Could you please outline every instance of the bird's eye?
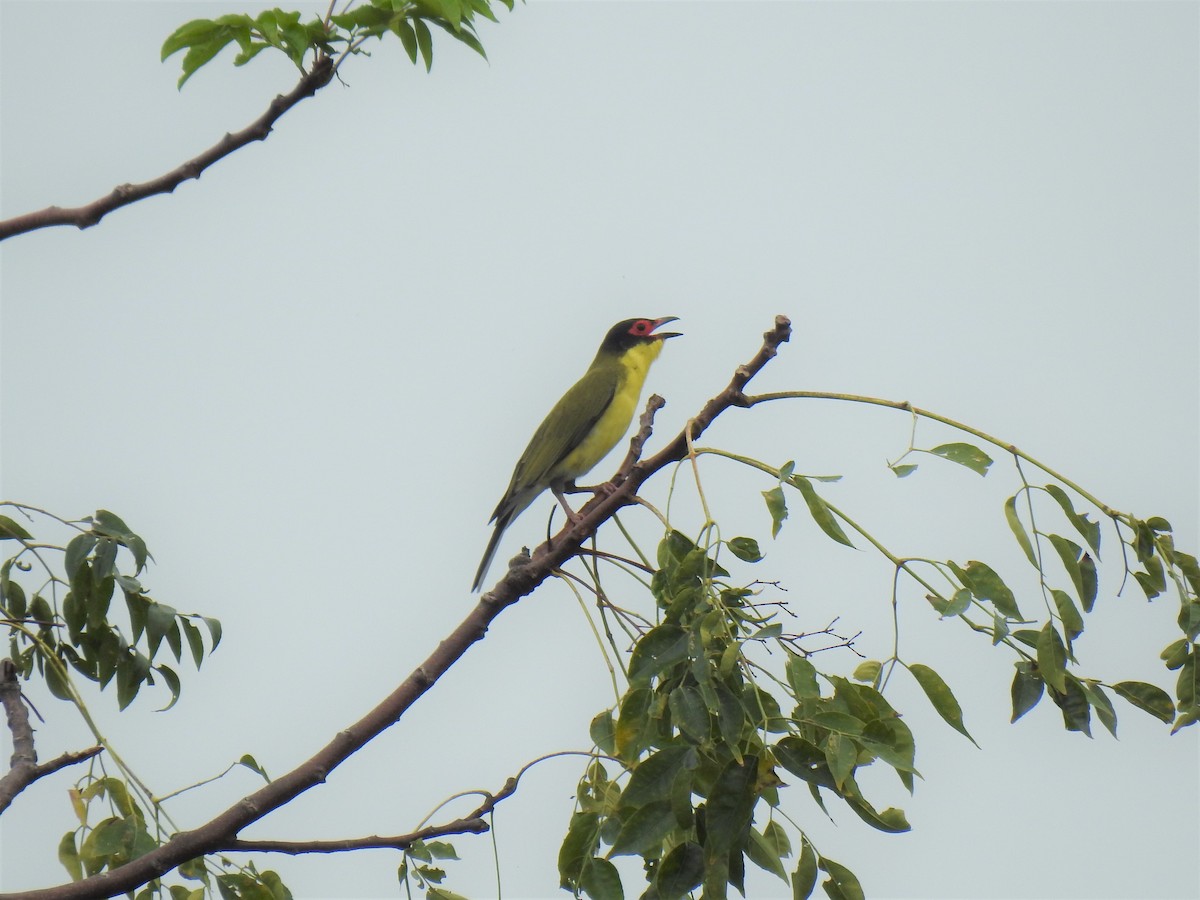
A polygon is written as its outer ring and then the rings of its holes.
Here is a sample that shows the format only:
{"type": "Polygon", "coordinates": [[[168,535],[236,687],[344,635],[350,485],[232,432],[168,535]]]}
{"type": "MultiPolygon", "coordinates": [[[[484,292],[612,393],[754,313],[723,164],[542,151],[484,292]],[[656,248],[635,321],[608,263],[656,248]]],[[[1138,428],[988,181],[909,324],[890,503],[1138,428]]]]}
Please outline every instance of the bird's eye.
{"type": "Polygon", "coordinates": [[[644,319],[636,321],[631,329],[631,333],[639,336],[648,334],[652,327],[652,323],[644,319]]]}

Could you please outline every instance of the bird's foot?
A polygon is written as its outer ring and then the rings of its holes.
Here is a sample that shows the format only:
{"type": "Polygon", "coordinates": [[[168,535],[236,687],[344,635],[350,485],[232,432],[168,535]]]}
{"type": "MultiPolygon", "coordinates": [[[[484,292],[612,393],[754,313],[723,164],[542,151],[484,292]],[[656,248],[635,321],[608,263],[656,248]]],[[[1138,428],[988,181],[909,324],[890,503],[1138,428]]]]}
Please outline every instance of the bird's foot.
{"type": "Polygon", "coordinates": [[[552,490],[556,498],[563,510],[569,522],[573,525],[578,525],[582,518],[572,509],[565,496],[566,492],[579,492],[573,481],[560,486],[552,486],[552,490]]]}

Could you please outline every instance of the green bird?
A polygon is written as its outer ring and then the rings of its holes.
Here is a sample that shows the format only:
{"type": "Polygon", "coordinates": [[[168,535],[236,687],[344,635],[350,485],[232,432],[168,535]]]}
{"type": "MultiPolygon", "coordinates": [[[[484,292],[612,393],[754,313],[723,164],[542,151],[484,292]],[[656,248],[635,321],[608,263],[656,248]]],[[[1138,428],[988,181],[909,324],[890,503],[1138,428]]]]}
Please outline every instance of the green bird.
{"type": "Polygon", "coordinates": [[[655,329],[678,318],[670,316],[656,319],[636,318],[623,321],[610,328],[585,375],[558,401],[536,431],[516,465],[510,483],[491,518],[496,525],[473,582],[472,591],[479,591],[505,529],[547,488],[551,489],[570,518],[575,518],[564,497],[564,488],[573,487],[575,479],[589,472],[625,436],[633,417],[650,365],[659,356],[665,340],[679,333],[654,333],[655,329]]]}

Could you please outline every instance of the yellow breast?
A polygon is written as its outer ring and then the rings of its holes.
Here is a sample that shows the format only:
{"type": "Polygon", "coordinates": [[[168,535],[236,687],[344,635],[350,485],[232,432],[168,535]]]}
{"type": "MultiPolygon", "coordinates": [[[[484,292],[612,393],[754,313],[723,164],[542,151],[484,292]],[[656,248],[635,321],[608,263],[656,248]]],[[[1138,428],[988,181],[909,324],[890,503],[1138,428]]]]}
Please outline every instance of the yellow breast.
{"type": "Polygon", "coordinates": [[[619,358],[620,373],[614,397],[589,434],[556,468],[556,479],[575,479],[587,473],[608,454],[627,432],[638,404],[651,363],[661,354],[663,340],[635,346],[619,358]]]}

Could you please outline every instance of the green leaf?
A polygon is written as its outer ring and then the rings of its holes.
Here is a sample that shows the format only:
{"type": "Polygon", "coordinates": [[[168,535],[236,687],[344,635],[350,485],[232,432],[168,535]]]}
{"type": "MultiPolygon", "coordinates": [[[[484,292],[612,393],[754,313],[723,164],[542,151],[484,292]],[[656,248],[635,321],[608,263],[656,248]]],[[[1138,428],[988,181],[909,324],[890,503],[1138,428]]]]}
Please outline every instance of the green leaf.
{"type": "Polygon", "coordinates": [[[172,696],[168,704],[158,711],[163,712],[168,710],[175,705],[180,695],[181,685],[179,677],[171,668],[165,665],[159,665],[154,668],[163,678],[172,696]]]}
{"type": "Polygon", "coordinates": [[[788,518],[788,512],[782,487],[778,485],[773,488],[762,493],[772,520],[772,538],[776,537],[781,529],[783,521],[788,518]]]}
{"type": "Polygon", "coordinates": [[[135,825],[130,819],[110,817],[99,824],[84,842],[82,855],[95,857],[102,856],[109,856],[121,850],[133,840],[135,825]]]}
{"type": "Polygon", "coordinates": [[[204,648],[202,636],[199,630],[188,618],[181,619],[181,625],[197,670],[200,668],[204,654],[204,648]]]}
{"type": "Polygon", "coordinates": [[[456,30],[444,23],[436,20],[434,22],[452,37],[472,49],[485,59],[487,59],[487,55],[484,48],[478,39],[467,28],[456,30]]]}
{"type": "Polygon", "coordinates": [[[760,868],[777,876],[785,883],[790,883],[788,874],[782,863],[782,856],[776,847],[754,828],[749,829],[749,839],[746,845],[746,853],[752,862],[760,868]]]}
{"type": "Polygon", "coordinates": [[[667,799],[676,774],[682,768],[694,768],[697,760],[694,748],[673,746],[665,748],[650,755],[633,769],[629,781],[621,795],[621,809],[635,809],[652,802],[667,799]]]}
{"type": "Polygon", "coordinates": [[[84,875],[75,841],[75,831],[68,831],[61,839],[58,848],[58,859],[70,875],[73,881],[79,881],[83,879],[84,875]]]}
{"type": "Polygon", "coordinates": [[[131,651],[118,661],[116,674],[119,708],[123,710],[133,701],[145,681],[150,669],[150,662],[145,656],[135,651],[131,651]]]}
{"type": "Polygon", "coordinates": [[[888,717],[873,720],[867,723],[858,741],[861,747],[897,770],[903,780],[904,773],[915,772],[915,744],[910,730],[900,717],[894,714],[888,717]]]}
{"type": "Polygon", "coordinates": [[[226,32],[217,32],[213,39],[205,43],[191,46],[186,53],[182,62],[182,74],[177,83],[177,88],[181,89],[194,73],[218,55],[233,39],[233,34],[226,32]]]}
{"type": "Polygon", "coordinates": [[[1082,681],[1081,685],[1088,702],[1095,711],[1101,722],[1114,738],[1118,736],[1116,728],[1117,720],[1116,714],[1111,702],[1098,682],[1082,681]]]}
{"type": "Polygon", "coordinates": [[[797,868],[792,877],[793,895],[793,900],[807,900],[811,895],[815,887],[818,875],[817,857],[812,845],[807,838],[801,838],[802,848],[797,868]]]}
{"type": "Polygon", "coordinates": [[[916,662],[907,666],[937,712],[949,725],[974,743],[974,740],[965,727],[961,708],[950,688],[937,672],[929,667],[916,662]]]}
{"type": "Polygon", "coordinates": [[[756,799],[754,788],[757,766],[757,757],[747,756],[744,762],[731,761],[725,765],[709,792],[705,808],[705,821],[707,832],[704,844],[706,862],[710,865],[717,860],[726,858],[731,850],[740,844],[749,825],[756,799]]]}
{"type": "Polygon", "coordinates": [[[432,858],[437,859],[460,860],[452,844],[447,841],[425,841],[425,845],[432,858]]]}
{"type": "MultiPolygon", "coordinates": [[[[914,464],[907,464],[893,465],[889,464],[889,468],[897,478],[905,478],[913,472],[917,470],[918,465],[914,464]]],[[[814,885],[815,883],[815,863],[814,865],[814,885]]]]}
{"type": "Polygon", "coordinates": [[[1001,614],[1010,619],[1019,620],[1023,619],[1012,591],[992,568],[979,561],[971,560],[964,569],[949,561],[949,566],[969,590],[980,600],[990,601],[1001,614]]]}
{"type": "Polygon", "coordinates": [[[405,51],[414,65],[417,61],[418,49],[416,36],[411,25],[406,17],[397,17],[392,24],[392,29],[399,38],[405,51]]]}
{"type": "Polygon", "coordinates": [[[28,608],[28,601],[23,587],[17,581],[11,581],[6,576],[3,580],[3,597],[5,609],[10,617],[16,619],[24,618],[28,608]]]}
{"type": "Polygon", "coordinates": [[[589,734],[595,745],[603,752],[609,755],[615,754],[615,724],[611,712],[606,710],[596,715],[590,723],[589,734]]]}
{"type": "Polygon", "coordinates": [[[693,685],[683,685],[672,690],[668,699],[668,707],[672,722],[677,729],[698,744],[707,741],[711,734],[711,724],[708,712],[698,690],[693,685]]]}
{"type": "Polygon", "coordinates": [[[888,808],[880,812],[865,800],[858,791],[852,780],[847,786],[844,798],[853,811],[865,822],[880,831],[893,834],[905,833],[911,830],[911,825],[907,820],[903,811],[895,808],[888,808]]]}
{"type": "Polygon", "coordinates": [[[657,550],[657,562],[660,569],[672,570],[678,568],[683,559],[697,549],[695,543],[684,534],[676,530],[670,530],[659,544],[657,550]]]}
{"type": "Polygon", "coordinates": [[[181,864],[177,870],[182,877],[189,880],[202,881],[206,884],[208,883],[207,869],[205,867],[204,857],[197,857],[181,864]]]}
{"type": "Polygon", "coordinates": [[[819,867],[830,877],[823,884],[824,889],[831,900],[865,900],[864,892],[856,876],[844,866],[826,857],[821,857],[819,867]]]}
{"type": "Polygon", "coordinates": [[[1079,561],[1082,593],[1081,600],[1084,610],[1089,613],[1092,611],[1098,592],[1098,575],[1095,563],[1090,555],[1084,552],[1079,561]]]}
{"type": "Polygon", "coordinates": [[[672,666],[688,658],[688,632],[679,626],[671,624],[664,624],[653,628],[639,639],[634,647],[629,666],[629,678],[631,685],[641,686],[648,685],[652,678],[672,666]]]}
{"type": "Polygon", "coordinates": [[[1200,602],[1193,600],[1182,604],[1177,621],[1179,628],[1187,637],[1189,641],[1196,641],[1200,634],[1200,602]]]}
{"type": "Polygon", "coordinates": [[[988,470],[993,461],[985,452],[973,445],[961,442],[944,444],[933,448],[927,452],[968,468],[985,477],[988,470]]]}
{"type": "Polygon", "coordinates": [[[1051,687],[1051,699],[1061,709],[1066,729],[1070,731],[1081,732],[1091,738],[1090,725],[1090,705],[1078,679],[1072,676],[1067,676],[1065,683],[1065,691],[1059,692],[1051,687]]]}
{"type": "Polygon", "coordinates": [[[164,42],[161,49],[160,61],[164,61],[176,52],[199,42],[203,42],[209,39],[212,33],[221,27],[215,22],[207,19],[196,19],[188,22],[176,29],[164,42]]]}
{"type": "Polygon", "coordinates": [[[48,663],[45,668],[45,679],[47,688],[54,697],[63,700],[71,700],[72,696],[66,679],[58,665],[48,663]]]}
{"type": "Polygon", "coordinates": [[[413,25],[420,54],[425,62],[427,72],[431,71],[432,61],[432,40],[430,32],[425,22],[418,17],[413,20],[413,25]]]}
{"type": "Polygon", "coordinates": [[[1133,520],[1131,524],[1135,532],[1134,538],[1131,544],[1139,561],[1146,565],[1155,553],[1155,534],[1145,522],[1133,520]]]}
{"type": "Polygon", "coordinates": [[[781,859],[789,857],[792,852],[792,846],[786,832],[777,820],[771,819],[763,829],[762,836],[768,847],[781,859]]]}
{"type": "Polygon", "coordinates": [[[1007,619],[998,613],[993,613],[992,640],[992,645],[995,646],[1002,642],[1009,634],[1009,629],[1007,619]]]}
{"type": "Polygon", "coordinates": [[[220,621],[214,618],[208,617],[201,617],[209,631],[212,643],[210,653],[216,649],[220,642],[222,635],[222,627],[220,621]]]}
{"type": "Polygon", "coordinates": [[[855,680],[865,683],[874,684],[878,678],[882,667],[880,662],[876,660],[865,660],[856,667],[852,675],[855,680]]]}
{"type": "MultiPolygon", "coordinates": [[[[69,591],[63,599],[62,612],[63,621],[67,624],[71,642],[77,642],[81,640],[80,636],[86,624],[87,618],[87,610],[85,605],[73,591],[69,591]]],[[[50,621],[47,619],[39,619],[39,621],[50,621]]]]}
{"type": "Polygon", "coordinates": [[[1178,670],[1184,663],[1191,652],[1191,643],[1188,637],[1178,639],[1170,644],[1159,654],[1168,670],[1178,670]]]}
{"type": "Polygon", "coordinates": [[[79,573],[82,565],[97,543],[97,537],[89,532],[83,532],[74,537],[67,545],[64,556],[64,570],[69,581],[74,581],[79,573]]]}
{"type": "Polygon", "coordinates": [[[1150,556],[1145,560],[1146,572],[1134,572],[1135,578],[1143,589],[1148,599],[1152,600],[1163,592],[1166,588],[1166,574],[1161,560],[1156,556],[1150,556]]]}
{"type": "Polygon", "coordinates": [[[858,747],[854,741],[837,733],[831,733],[826,740],[825,747],[826,760],[837,790],[842,790],[844,784],[854,771],[858,757],[858,747]]]}
{"type": "Polygon", "coordinates": [[[129,533],[122,538],[122,542],[134,557],[135,563],[135,574],[141,572],[145,567],[146,562],[149,557],[149,552],[143,539],[135,534],[129,533]]]}
{"type": "Polygon", "coordinates": [[[1039,633],[1036,650],[1039,671],[1045,682],[1060,693],[1066,691],[1066,652],[1062,641],[1052,622],[1047,622],[1039,633]]]}
{"type": "Polygon", "coordinates": [[[1175,712],[1175,705],[1167,693],[1154,685],[1133,681],[1125,681],[1111,686],[1113,690],[1120,696],[1133,705],[1168,724],[1174,720],[1175,712]]]}
{"type": "Polygon", "coordinates": [[[677,826],[681,829],[691,829],[695,820],[695,813],[692,803],[692,799],[695,787],[694,768],[681,768],[675,775],[669,790],[669,799],[677,826]]]}
{"type": "Polygon", "coordinates": [[[238,761],[237,764],[247,768],[261,776],[269,784],[271,780],[265,770],[259,765],[254,757],[248,754],[244,754],[238,761]]]}
{"type": "Polygon", "coordinates": [[[1075,588],[1077,594],[1083,602],[1085,591],[1079,561],[1083,551],[1081,547],[1068,539],[1056,534],[1049,534],[1048,538],[1061,559],[1063,565],[1075,588]]]}
{"type": "Polygon", "coordinates": [[[8,516],[0,515],[0,540],[20,540],[25,541],[32,540],[32,535],[27,531],[18,523],[8,516]]]}
{"type": "Polygon", "coordinates": [[[1016,507],[1017,495],[1013,495],[1005,502],[1004,511],[1008,525],[1018,543],[1031,565],[1038,568],[1038,564],[1032,543],[1028,534],[1020,520],[1016,507]]]}
{"type": "Polygon", "coordinates": [[[168,605],[151,601],[146,612],[146,622],[145,627],[147,638],[149,654],[152,659],[155,654],[164,636],[175,626],[176,616],[176,610],[168,605]]]}
{"type": "Polygon", "coordinates": [[[92,517],[92,530],[100,535],[121,539],[132,533],[128,525],[116,514],[104,509],[98,509],[92,517]]]}
{"type": "Polygon", "coordinates": [[[614,748],[618,757],[627,762],[635,760],[643,748],[643,736],[648,727],[648,713],[652,696],[651,692],[645,688],[637,688],[627,692],[622,700],[614,733],[614,748]]]}
{"type": "Polygon", "coordinates": [[[719,711],[717,717],[717,723],[720,734],[725,741],[736,754],[736,748],[740,740],[743,727],[745,723],[745,714],[740,701],[724,683],[717,682],[715,689],[717,696],[719,711]]]}
{"type": "Polygon", "coordinates": [[[817,670],[809,660],[795,653],[789,654],[786,665],[786,671],[788,682],[797,699],[816,698],[820,696],[821,692],[817,680],[817,670]]]}
{"type": "Polygon", "coordinates": [[[620,877],[616,868],[609,860],[601,858],[593,858],[590,865],[585,867],[580,882],[580,886],[585,894],[592,900],[623,900],[624,895],[620,877]]]}
{"type": "Polygon", "coordinates": [[[1084,625],[1082,617],[1070,596],[1064,591],[1053,589],[1051,591],[1068,643],[1075,640],[1084,630],[1084,625]]]}
{"type": "Polygon", "coordinates": [[[1047,484],[1045,489],[1056,501],[1072,524],[1088,544],[1094,554],[1099,555],[1100,549],[1101,533],[1099,524],[1088,519],[1087,514],[1077,514],[1069,497],[1063,489],[1053,484],[1047,484]]]}
{"type": "Polygon", "coordinates": [[[862,733],[865,724],[860,720],[849,714],[834,710],[822,710],[814,713],[805,720],[834,732],[851,736],[856,736],[862,733]]]}
{"type": "Polygon", "coordinates": [[[728,541],[729,548],[737,558],[743,561],[753,563],[761,561],[763,556],[755,539],[747,537],[737,537],[728,541]]]}
{"type": "Polygon", "coordinates": [[[151,602],[145,595],[125,593],[125,599],[130,618],[132,639],[135,643],[144,633],[147,613],[151,602]]]}
{"type": "Polygon", "coordinates": [[[1010,721],[1014,723],[1038,703],[1044,693],[1044,680],[1036,673],[1018,664],[1011,688],[1011,694],[1013,713],[1010,721]]]}
{"type": "Polygon", "coordinates": [[[675,817],[669,801],[662,800],[650,803],[634,811],[632,815],[625,819],[609,853],[609,857],[625,855],[641,855],[659,846],[664,838],[675,826],[675,817]]]}
{"type": "Polygon", "coordinates": [[[144,594],[145,590],[138,579],[132,576],[115,574],[114,578],[116,585],[120,587],[124,593],[144,594]]]}
{"type": "Polygon", "coordinates": [[[800,475],[793,475],[789,482],[798,488],[808,507],[811,516],[823,531],[832,539],[846,546],[854,547],[853,543],[848,539],[834,515],[832,511],[825,502],[816,492],[808,478],[800,475]]]}
{"type": "Polygon", "coordinates": [[[679,900],[702,883],[705,871],[703,850],[699,844],[693,841],[687,841],[676,846],[670,851],[657,868],[654,877],[654,884],[659,900],[679,900]]]}

